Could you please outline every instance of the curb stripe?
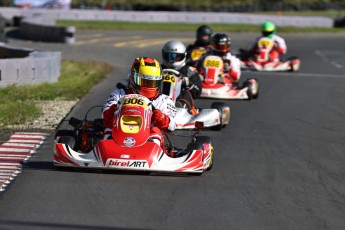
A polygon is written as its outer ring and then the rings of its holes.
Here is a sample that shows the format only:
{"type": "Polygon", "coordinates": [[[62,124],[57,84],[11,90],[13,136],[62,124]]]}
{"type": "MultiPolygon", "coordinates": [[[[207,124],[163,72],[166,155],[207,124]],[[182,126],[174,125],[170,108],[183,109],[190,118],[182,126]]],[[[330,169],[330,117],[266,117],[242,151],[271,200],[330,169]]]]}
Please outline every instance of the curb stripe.
{"type": "Polygon", "coordinates": [[[37,149],[43,144],[45,139],[49,136],[49,134],[43,133],[18,132],[13,134],[7,142],[0,145],[0,192],[5,190],[7,186],[18,174],[22,172],[22,163],[25,162],[31,158],[33,154],[35,154],[37,149]]]}
{"type": "Polygon", "coordinates": [[[27,144],[19,143],[15,143],[11,142],[13,143],[5,143],[1,145],[0,146],[0,147],[13,148],[22,148],[35,149],[39,146],[35,144],[27,144]]]}
{"type": "Polygon", "coordinates": [[[38,144],[40,145],[44,142],[41,140],[32,140],[24,139],[26,140],[22,139],[24,140],[15,139],[11,139],[7,142],[10,143],[15,143],[22,144],[20,143],[33,144],[38,144]]]}
{"type": "Polygon", "coordinates": [[[25,149],[9,148],[4,148],[0,147],[0,154],[3,152],[25,152],[29,154],[31,151],[30,149],[25,149]]]}

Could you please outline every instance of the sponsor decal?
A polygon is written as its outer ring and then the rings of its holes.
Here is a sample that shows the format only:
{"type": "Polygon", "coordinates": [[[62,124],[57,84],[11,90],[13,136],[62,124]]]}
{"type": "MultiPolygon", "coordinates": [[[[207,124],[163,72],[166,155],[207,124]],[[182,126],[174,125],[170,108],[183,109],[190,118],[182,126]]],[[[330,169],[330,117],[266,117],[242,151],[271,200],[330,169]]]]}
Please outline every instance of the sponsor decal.
{"type": "Polygon", "coordinates": [[[131,156],[127,154],[123,154],[119,157],[125,159],[129,159],[130,157],[131,156]]]}
{"type": "Polygon", "coordinates": [[[141,115],[141,111],[133,109],[130,109],[126,110],[123,112],[128,113],[140,113],[141,115]]]}
{"type": "Polygon", "coordinates": [[[125,146],[130,147],[134,146],[136,141],[135,140],[133,137],[127,137],[123,140],[125,141],[123,142],[125,146]]]}
{"type": "Polygon", "coordinates": [[[128,160],[112,159],[108,159],[106,165],[110,167],[114,167],[129,168],[147,168],[148,166],[148,162],[144,160],[128,160]]]}

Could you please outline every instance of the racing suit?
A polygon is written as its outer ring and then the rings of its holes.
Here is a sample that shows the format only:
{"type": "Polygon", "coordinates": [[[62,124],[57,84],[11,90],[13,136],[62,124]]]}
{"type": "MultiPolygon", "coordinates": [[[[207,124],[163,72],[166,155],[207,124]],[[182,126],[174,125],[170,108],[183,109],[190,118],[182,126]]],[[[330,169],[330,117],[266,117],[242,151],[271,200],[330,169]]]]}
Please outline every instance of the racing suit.
{"type": "MultiPolygon", "coordinates": [[[[276,62],[280,61],[280,55],[284,54],[287,52],[287,48],[285,40],[281,37],[275,34],[274,33],[272,38],[271,38],[274,42],[275,43],[274,47],[270,53],[270,60],[276,62]]],[[[265,36],[260,36],[256,38],[255,42],[252,47],[250,51],[251,54],[254,55],[258,53],[258,49],[257,44],[260,39],[264,37],[265,36]]]]}
{"type": "MultiPolygon", "coordinates": [[[[199,73],[196,68],[186,65],[184,65],[184,66],[177,70],[181,75],[183,81],[181,93],[177,99],[177,102],[181,103],[182,106],[188,109],[188,112],[193,115],[197,115],[197,111],[194,105],[194,99],[196,99],[200,97],[202,88],[202,81],[201,81],[199,73]]],[[[162,65],[162,69],[168,69],[166,66],[162,65]]]]}
{"type": "Polygon", "coordinates": [[[211,50],[211,46],[209,45],[202,45],[195,41],[195,43],[191,44],[188,45],[186,49],[187,55],[186,64],[192,66],[196,66],[197,63],[199,59],[195,59],[198,57],[192,57],[192,54],[193,50],[198,49],[198,53],[202,54],[201,55],[200,57],[204,54],[210,51],[211,50]]]}
{"type": "MultiPolygon", "coordinates": [[[[159,128],[163,129],[163,130],[174,131],[176,125],[175,120],[176,112],[176,108],[172,100],[166,95],[158,94],[152,99],[150,99],[155,109],[153,112],[153,116],[154,118],[155,112],[159,112],[161,116],[163,116],[162,124],[156,126],[160,127],[158,128],[155,126],[151,128],[151,136],[159,139],[159,143],[163,149],[165,149],[164,140],[163,136],[161,132],[159,128]]],[[[113,90],[107,99],[103,107],[102,116],[105,127],[104,133],[105,133],[104,139],[108,139],[111,133],[114,122],[114,118],[117,113],[117,104],[120,98],[128,94],[133,93],[131,89],[127,88],[123,89],[117,89],[113,90]]]]}
{"type": "Polygon", "coordinates": [[[224,66],[224,73],[226,73],[223,78],[219,79],[225,84],[231,84],[235,85],[239,82],[241,75],[241,67],[240,60],[229,52],[225,53],[221,53],[214,50],[211,50],[211,51],[202,56],[198,63],[197,67],[199,71],[202,76],[204,75],[203,63],[205,58],[210,55],[220,56],[223,60],[224,66]]]}

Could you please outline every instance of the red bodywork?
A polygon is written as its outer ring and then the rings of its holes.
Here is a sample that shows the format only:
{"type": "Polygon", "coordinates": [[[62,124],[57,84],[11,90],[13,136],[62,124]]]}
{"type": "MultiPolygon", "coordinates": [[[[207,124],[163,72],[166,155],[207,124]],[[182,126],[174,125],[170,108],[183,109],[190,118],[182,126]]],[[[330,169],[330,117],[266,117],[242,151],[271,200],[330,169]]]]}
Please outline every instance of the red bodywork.
{"type": "Polygon", "coordinates": [[[59,136],[56,137],[56,141],[54,157],[54,165],[66,167],[79,167],[108,169],[127,170],[167,172],[180,172],[201,173],[208,168],[211,161],[209,159],[212,154],[201,149],[187,150],[185,155],[180,157],[173,157],[166,151],[164,143],[164,138],[160,130],[156,127],[151,127],[151,119],[152,113],[151,102],[146,98],[144,99],[138,95],[126,95],[122,101],[118,113],[115,113],[114,124],[112,132],[113,139],[101,140],[96,143],[90,152],[84,153],[73,150],[67,143],[59,143],[59,136]]]}

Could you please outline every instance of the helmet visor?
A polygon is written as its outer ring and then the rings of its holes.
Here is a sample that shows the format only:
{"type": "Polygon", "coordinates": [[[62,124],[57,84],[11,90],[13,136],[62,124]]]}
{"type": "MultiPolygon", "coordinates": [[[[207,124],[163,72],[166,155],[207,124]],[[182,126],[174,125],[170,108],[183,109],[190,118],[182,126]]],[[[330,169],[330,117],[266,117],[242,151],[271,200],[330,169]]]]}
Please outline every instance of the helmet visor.
{"type": "Polygon", "coordinates": [[[139,86],[147,87],[151,88],[160,87],[162,83],[162,76],[153,76],[136,73],[134,73],[133,76],[134,83],[139,86]]]}
{"type": "Polygon", "coordinates": [[[272,35],[273,35],[273,31],[262,31],[263,36],[268,37],[272,35]]]}
{"type": "Polygon", "coordinates": [[[228,44],[214,44],[214,49],[215,49],[221,52],[225,52],[229,51],[230,48],[228,44]]]}
{"type": "Polygon", "coordinates": [[[170,63],[179,62],[183,60],[184,60],[185,56],[185,53],[175,53],[167,52],[163,52],[163,59],[170,63]]]}

